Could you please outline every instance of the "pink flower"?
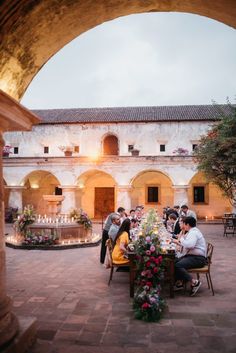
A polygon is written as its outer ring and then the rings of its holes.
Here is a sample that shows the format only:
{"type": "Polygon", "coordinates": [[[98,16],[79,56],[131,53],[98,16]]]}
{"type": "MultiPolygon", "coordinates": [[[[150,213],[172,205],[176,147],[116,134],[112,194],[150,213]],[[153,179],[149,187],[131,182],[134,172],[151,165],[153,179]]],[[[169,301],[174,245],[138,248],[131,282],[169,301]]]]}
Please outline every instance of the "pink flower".
{"type": "Polygon", "coordinates": [[[146,255],[150,256],[151,255],[151,251],[150,250],[146,250],[146,255]]]}
{"type": "Polygon", "coordinates": [[[149,243],[150,243],[151,239],[150,236],[147,236],[146,238],[146,242],[149,243]]]}
{"type": "Polygon", "coordinates": [[[150,246],[150,251],[153,252],[155,251],[155,246],[153,245],[150,246]]]}

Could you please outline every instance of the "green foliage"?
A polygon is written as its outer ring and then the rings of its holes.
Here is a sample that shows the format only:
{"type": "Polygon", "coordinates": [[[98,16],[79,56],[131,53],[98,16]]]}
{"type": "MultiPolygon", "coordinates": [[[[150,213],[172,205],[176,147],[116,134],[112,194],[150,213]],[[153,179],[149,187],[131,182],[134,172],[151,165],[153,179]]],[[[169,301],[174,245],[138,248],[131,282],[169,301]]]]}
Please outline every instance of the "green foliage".
{"type": "Polygon", "coordinates": [[[232,203],[236,201],[235,189],[236,185],[236,107],[230,104],[229,105],[230,114],[226,114],[222,111],[220,111],[221,115],[220,121],[213,126],[209,131],[207,135],[202,137],[197,149],[194,152],[195,159],[198,163],[198,170],[203,172],[209,180],[218,186],[230,200],[232,203]]]}

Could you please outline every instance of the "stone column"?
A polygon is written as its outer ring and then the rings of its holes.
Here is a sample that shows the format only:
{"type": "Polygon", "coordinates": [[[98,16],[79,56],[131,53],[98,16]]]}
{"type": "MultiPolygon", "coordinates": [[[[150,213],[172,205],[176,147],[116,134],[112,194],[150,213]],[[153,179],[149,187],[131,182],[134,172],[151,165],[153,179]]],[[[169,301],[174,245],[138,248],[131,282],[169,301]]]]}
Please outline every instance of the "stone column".
{"type": "Polygon", "coordinates": [[[182,206],[180,205],[188,204],[188,190],[189,186],[187,185],[173,185],[174,193],[174,205],[177,205],[182,206]]]}
{"type": "Polygon", "coordinates": [[[63,202],[62,201],[61,213],[63,214],[67,214],[71,211],[69,210],[76,208],[76,203],[75,192],[77,188],[77,186],[60,186],[62,189],[62,193],[65,198],[63,202]]]}
{"type": "Polygon", "coordinates": [[[24,188],[25,190],[25,186],[5,186],[5,188],[10,189],[9,202],[9,207],[18,208],[19,211],[22,211],[23,206],[22,201],[22,192],[24,188]]]}
{"type": "Polygon", "coordinates": [[[10,298],[6,294],[6,273],[5,250],[4,227],[4,201],[3,176],[2,155],[2,151],[4,144],[2,136],[2,131],[0,131],[0,347],[8,342],[17,334],[19,326],[18,321],[14,314],[11,312],[12,306],[12,302],[10,298]]]}
{"type": "Polygon", "coordinates": [[[124,207],[128,214],[131,208],[131,197],[130,193],[132,189],[132,186],[128,185],[118,185],[117,190],[117,204],[116,209],[119,207],[124,207]]]}

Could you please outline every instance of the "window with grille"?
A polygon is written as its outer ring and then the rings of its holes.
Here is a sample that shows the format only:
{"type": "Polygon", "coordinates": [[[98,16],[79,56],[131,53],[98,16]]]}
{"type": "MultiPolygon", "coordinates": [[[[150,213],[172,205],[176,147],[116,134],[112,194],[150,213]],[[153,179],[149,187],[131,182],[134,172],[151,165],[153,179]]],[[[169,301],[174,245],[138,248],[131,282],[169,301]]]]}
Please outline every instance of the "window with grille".
{"type": "Polygon", "coordinates": [[[133,150],[134,149],[134,145],[128,145],[128,150],[129,152],[133,150]]]}
{"type": "Polygon", "coordinates": [[[165,152],[165,146],[166,148],[165,144],[160,144],[160,152],[165,152]]]}
{"type": "Polygon", "coordinates": [[[14,147],[13,153],[16,154],[20,153],[19,152],[19,148],[18,147],[14,147]]]}
{"type": "Polygon", "coordinates": [[[205,187],[206,186],[194,186],[193,189],[194,203],[204,203],[206,202],[205,187]]]}
{"type": "Polygon", "coordinates": [[[44,154],[48,154],[49,152],[49,146],[44,146],[44,154]]]}
{"type": "Polygon", "coordinates": [[[159,201],[159,187],[157,186],[147,186],[147,203],[158,203],[159,201]]]}

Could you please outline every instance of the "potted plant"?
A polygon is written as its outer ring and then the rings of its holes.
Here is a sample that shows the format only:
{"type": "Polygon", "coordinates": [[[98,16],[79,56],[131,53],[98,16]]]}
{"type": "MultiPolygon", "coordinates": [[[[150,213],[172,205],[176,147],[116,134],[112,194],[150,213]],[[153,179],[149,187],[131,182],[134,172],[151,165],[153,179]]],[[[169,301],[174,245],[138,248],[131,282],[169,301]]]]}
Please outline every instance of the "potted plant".
{"type": "Polygon", "coordinates": [[[9,157],[9,154],[13,153],[11,151],[12,147],[9,145],[5,145],[3,148],[3,149],[2,153],[3,157],[9,157]]]}
{"type": "Polygon", "coordinates": [[[73,156],[72,155],[74,151],[74,147],[70,146],[59,146],[59,149],[65,153],[63,154],[67,157],[73,156]]]}
{"type": "Polygon", "coordinates": [[[137,149],[132,149],[131,152],[132,156],[139,156],[139,152],[141,152],[137,149]]]}

